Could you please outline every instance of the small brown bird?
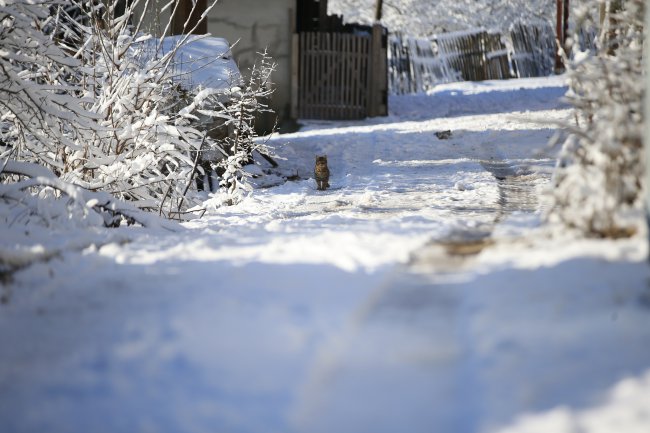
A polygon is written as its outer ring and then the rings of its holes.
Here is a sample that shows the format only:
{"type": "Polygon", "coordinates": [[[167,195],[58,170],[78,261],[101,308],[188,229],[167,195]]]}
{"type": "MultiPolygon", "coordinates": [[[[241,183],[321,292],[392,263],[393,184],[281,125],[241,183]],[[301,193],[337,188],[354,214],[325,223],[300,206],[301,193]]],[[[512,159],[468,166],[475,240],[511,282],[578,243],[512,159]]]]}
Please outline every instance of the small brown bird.
{"type": "Polygon", "coordinates": [[[317,190],[324,190],[329,187],[329,180],[330,172],[327,163],[327,156],[316,156],[316,159],[314,172],[315,178],[317,185],[317,190]]]}

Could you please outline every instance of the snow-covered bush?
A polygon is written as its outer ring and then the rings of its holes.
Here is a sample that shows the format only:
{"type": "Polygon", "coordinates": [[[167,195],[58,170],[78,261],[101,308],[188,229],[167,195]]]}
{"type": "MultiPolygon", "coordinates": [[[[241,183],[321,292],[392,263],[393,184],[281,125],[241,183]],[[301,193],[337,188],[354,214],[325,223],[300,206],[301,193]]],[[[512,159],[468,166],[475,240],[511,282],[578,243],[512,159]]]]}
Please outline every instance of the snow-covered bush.
{"type": "MultiPolygon", "coordinates": [[[[627,0],[619,10],[611,10],[594,51],[575,52],[573,60],[566,60],[570,90],[567,97],[576,109],[576,124],[568,125],[569,135],[563,145],[554,182],[552,201],[548,216],[551,221],[559,221],[590,236],[616,237],[632,235],[635,231],[634,220],[629,218],[641,208],[643,167],[642,148],[642,102],[644,93],[642,63],[644,5],[642,0],[627,0]]],[[[576,11],[576,20],[586,27],[595,26],[598,21],[598,1],[576,11]]]]}
{"type": "MultiPolygon", "coordinates": [[[[252,161],[252,152],[258,149],[253,140],[254,112],[266,108],[257,101],[269,95],[268,80],[274,65],[263,55],[261,68],[253,71],[249,84],[243,87],[238,72],[228,87],[217,89],[188,85],[188,76],[205,67],[205,62],[196,64],[179,54],[190,43],[203,37],[187,35],[158,39],[140,32],[141,22],[131,22],[143,0],[130,1],[123,14],[116,13],[117,2],[79,1],[39,1],[27,2],[7,0],[0,32],[1,50],[0,102],[7,106],[0,119],[0,154],[19,162],[39,164],[57,175],[61,181],[92,191],[104,191],[140,209],[152,210],[167,217],[181,218],[204,198],[197,190],[195,180],[210,165],[219,169],[225,193],[235,202],[247,185],[242,166],[252,161]],[[211,129],[233,130],[233,136],[213,134],[211,129]]],[[[20,181],[15,172],[12,176],[3,173],[3,180],[20,181]]],[[[20,191],[38,192],[21,186],[20,191]]]]}
{"type": "Polygon", "coordinates": [[[240,88],[233,89],[231,103],[227,105],[220,104],[222,111],[218,116],[225,116],[227,124],[232,126],[233,133],[225,139],[225,148],[227,156],[217,164],[218,171],[221,175],[220,186],[224,188],[231,201],[235,201],[241,198],[245,192],[252,190],[246,179],[251,175],[244,167],[254,162],[254,152],[266,157],[271,153],[264,143],[256,140],[255,119],[261,113],[270,110],[266,102],[268,97],[273,93],[271,75],[276,66],[265,50],[260,56],[259,61],[255,63],[251,69],[248,81],[240,88]]]}
{"type": "MultiPolygon", "coordinates": [[[[196,98],[203,100],[210,89],[187,89],[185,75],[199,68],[177,55],[185,45],[200,37],[187,35],[170,39],[155,39],[149,35],[137,33],[137,29],[127,25],[124,17],[115,17],[110,7],[107,12],[96,10],[89,15],[90,26],[79,54],[84,64],[88,66],[82,77],[85,93],[94,101],[89,110],[100,116],[99,127],[88,132],[80,149],[65,149],[63,178],[88,188],[108,191],[116,196],[130,201],[140,208],[155,210],[169,217],[180,217],[191,207],[201,202],[193,183],[194,177],[202,171],[199,162],[206,151],[223,149],[196,120],[200,111],[204,112],[202,103],[195,103],[196,98]]],[[[138,1],[132,3],[125,16],[131,16],[138,1]]]]}

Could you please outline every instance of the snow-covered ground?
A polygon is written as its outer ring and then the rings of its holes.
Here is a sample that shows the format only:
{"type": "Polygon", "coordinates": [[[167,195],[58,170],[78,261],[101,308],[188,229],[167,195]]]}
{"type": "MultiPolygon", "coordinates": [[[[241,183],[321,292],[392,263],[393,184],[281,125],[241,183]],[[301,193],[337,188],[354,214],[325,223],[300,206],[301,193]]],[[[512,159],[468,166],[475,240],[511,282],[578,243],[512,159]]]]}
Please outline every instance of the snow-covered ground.
{"type": "Polygon", "coordinates": [[[259,190],[236,206],[215,209],[208,199],[206,215],[175,232],[126,227],[106,231],[26,228],[15,224],[0,228],[0,255],[6,263],[38,262],[0,276],[0,432],[519,432],[647,432],[650,424],[650,280],[645,235],[622,241],[579,240],[540,223],[554,161],[545,144],[558,132],[557,123],[571,121],[571,111],[560,101],[565,89],[562,77],[549,78],[445,85],[428,94],[391,98],[391,116],[358,122],[308,122],[300,132],[275,136],[268,142],[282,159],[282,170],[298,180],[259,190]],[[315,155],[327,154],[332,174],[329,191],[317,191],[312,174],[315,155]],[[448,139],[435,136],[448,130],[448,139]]]}

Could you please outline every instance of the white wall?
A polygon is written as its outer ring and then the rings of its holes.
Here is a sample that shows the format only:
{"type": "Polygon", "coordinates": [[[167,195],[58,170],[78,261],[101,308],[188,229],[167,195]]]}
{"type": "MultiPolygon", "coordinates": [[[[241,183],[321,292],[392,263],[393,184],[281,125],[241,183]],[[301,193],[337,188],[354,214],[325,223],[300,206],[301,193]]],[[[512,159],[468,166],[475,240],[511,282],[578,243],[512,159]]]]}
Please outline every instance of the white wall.
{"type": "Polygon", "coordinates": [[[160,12],[163,6],[168,1],[164,0],[149,0],[148,4],[146,0],[139,0],[136,7],[133,22],[135,25],[139,20],[142,15],[143,19],[143,22],[140,30],[152,34],[156,36],[160,36],[169,20],[170,10],[160,12]],[[146,3],[147,5],[147,10],[143,10],[146,3]]]}
{"type": "MultiPolygon", "coordinates": [[[[233,55],[244,77],[248,76],[248,71],[259,56],[255,54],[267,48],[270,55],[277,64],[277,68],[272,77],[275,88],[275,92],[270,105],[280,118],[280,123],[289,120],[291,95],[291,15],[295,13],[295,0],[218,0],[208,16],[208,32],[215,37],[223,37],[236,46],[232,48],[233,55]]],[[[158,12],[168,0],[150,0],[148,10],[144,12],[145,22],[142,29],[157,35],[161,34],[169,16],[169,11],[158,12]]],[[[258,126],[269,131],[276,119],[267,117],[258,120],[258,126]]],[[[142,13],[145,1],[141,0],[137,14],[142,13]]]]}
{"type": "Polygon", "coordinates": [[[271,104],[282,120],[288,118],[290,109],[291,43],[291,27],[290,10],[295,13],[295,0],[219,0],[208,16],[208,32],[214,36],[226,38],[231,44],[236,44],[232,49],[235,60],[244,76],[248,76],[248,71],[255,61],[258,53],[266,48],[278,66],[272,77],[276,89],[271,104]]]}

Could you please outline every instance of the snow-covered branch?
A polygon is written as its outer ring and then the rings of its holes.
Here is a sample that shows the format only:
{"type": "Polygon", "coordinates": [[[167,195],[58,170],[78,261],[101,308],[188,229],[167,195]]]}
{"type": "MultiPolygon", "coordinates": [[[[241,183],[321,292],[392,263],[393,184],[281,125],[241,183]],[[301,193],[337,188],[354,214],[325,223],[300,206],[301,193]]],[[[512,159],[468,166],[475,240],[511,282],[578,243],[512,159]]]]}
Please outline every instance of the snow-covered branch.
{"type": "Polygon", "coordinates": [[[13,175],[14,182],[4,180],[0,187],[0,199],[19,203],[27,208],[31,215],[40,215],[45,219],[60,218],[68,218],[75,212],[92,225],[102,225],[108,227],[118,226],[123,221],[130,223],[136,223],[146,227],[177,231],[181,230],[181,226],[172,221],[162,219],[155,215],[137,208],[131,204],[117,199],[105,192],[93,192],[64,181],[59,178],[50,170],[38,164],[8,160],[3,162],[0,176],[7,177],[13,175]],[[58,210],[54,209],[56,200],[62,194],[68,198],[58,210]],[[45,187],[57,192],[54,197],[40,194],[45,187]],[[49,199],[49,209],[44,209],[43,199],[49,199]],[[58,212],[55,216],[52,212],[58,212]],[[43,214],[48,211],[48,215],[43,214]]]}
{"type": "Polygon", "coordinates": [[[81,130],[93,128],[93,115],[85,110],[77,93],[80,89],[74,80],[69,79],[80,65],[79,61],[68,54],[46,32],[51,11],[63,7],[64,0],[35,0],[27,2],[19,0],[7,0],[0,3],[0,105],[2,109],[0,119],[5,137],[12,136],[16,145],[25,146],[31,141],[37,142],[46,152],[31,153],[36,158],[48,158],[60,143],[66,143],[81,130]]]}

